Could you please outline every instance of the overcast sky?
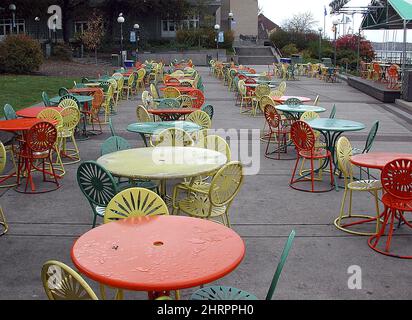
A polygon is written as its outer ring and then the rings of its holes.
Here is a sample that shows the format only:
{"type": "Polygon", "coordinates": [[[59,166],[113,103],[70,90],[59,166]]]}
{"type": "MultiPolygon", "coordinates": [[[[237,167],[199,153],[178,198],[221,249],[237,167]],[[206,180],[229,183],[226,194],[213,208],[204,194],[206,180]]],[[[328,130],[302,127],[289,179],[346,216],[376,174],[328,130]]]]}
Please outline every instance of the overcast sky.
{"type": "MultiPolygon", "coordinates": [[[[315,18],[318,22],[318,26],[315,28],[322,27],[323,29],[324,21],[324,7],[326,6],[328,13],[326,17],[326,32],[330,38],[333,38],[332,26],[332,22],[336,17],[329,14],[330,9],[328,5],[333,0],[288,0],[284,1],[276,0],[259,0],[259,5],[263,10],[263,14],[279,25],[282,25],[282,22],[295,14],[308,11],[312,12],[315,18]]],[[[365,31],[364,34],[366,38],[372,41],[380,42],[384,42],[384,33],[381,31],[365,31]]],[[[389,31],[387,36],[389,41],[397,40],[395,41],[403,41],[403,31],[389,31]]],[[[368,0],[351,0],[345,7],[366,6],[372,1],[368,0]]],[[[354,16],[354,28],[357,31],[361,22],[362,17],[359,13],[354,16]]],[[[412,30],[408,30],[408,41],[412,43],[412,30]]],[[[348,30],[349,27],[353,28],[353,22],[347,24],[345,29],[348,30]]],[[[343,35],[343,26],[340,26],[339,34],[343,35]]]]}

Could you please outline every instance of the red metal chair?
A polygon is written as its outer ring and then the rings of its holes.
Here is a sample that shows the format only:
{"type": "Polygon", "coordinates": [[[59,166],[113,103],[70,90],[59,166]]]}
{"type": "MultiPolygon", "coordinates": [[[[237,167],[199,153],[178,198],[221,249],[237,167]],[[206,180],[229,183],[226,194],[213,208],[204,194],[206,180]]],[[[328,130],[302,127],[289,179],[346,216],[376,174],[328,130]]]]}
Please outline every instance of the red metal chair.
{"type": "Polygon", "coordinates": [[[202,91],[198,89],[195,89],[188,92],[188,94],[192,97],[196,98],[196,100],[193,100],[193,106],[191,107],[199,109],[204,105],[205,99],[204,95],[202,91]]]}
{"type": "Polygon", "coordinates": [[[267,145],[265,153],[265,157],[270,159],[281,160],[292,160],[296,157],[290,158],[281,158],[281,154],[287,154],[287,149],[289,142],[291,123],[289,120],[282,120],[275,107],[271,105],[266,105],[264,108],[264,115],[269,128],[269,132],[267,136],[267,145]],[[275,147],[274,151],[269,152],[269,147],[273,142],[276,143],[277,147],[275,147]],[[277,158],[272,156],[277,153],[277,158]]]}
{"type": "Polygon", "coordinates": [[[412,259],[412,256],[398,254],[390,252],[391,243],[393,236],[395,219],[399,220],[399,227],[402,222],[412,228],[412,224],[405,219],[404,214],[406,212],[412,212],[412,160],[406,159],[397,159],[386,164],[381,174],[381,180],[385,193],[382,198],[382,201],[384,205],[384,211],[382,215],[383,223],[380,230],[377,234],[370,237],[367,244],[374,250],[382,254],[389,256],[407,259],[412,259]],[[378,248],[379,243],[387,228],[389,226],[385,247],[385,249],[378,248]]]}
{"type": "Polygon", "coordinates": [[[296,148],[298,156],[295,165],[290,183],[290,185],[293,189],[301,191],[317,193],[331,191],[334,187],[334,179],[332,165],[333,162],[331,154],[328,150],[321,148],[316,148],[316,137],[312,128],[305,121],[295,121],[291,127],[291,138],[296,148]],[[315,168],[314,163],[315,160],[320,160],[322,159],[329,162],[330,172],[331,187],[326,189],[315,189],[315,178],[315,171],[320,168],[315,168]],[[310,159],[310,179],[307,179],[306,176],[299,177],[295,179],[297,168],[301,159],[303,160],[310,159]],[[308,182],[311,181],[311,189],[309,190],[295,186],[295,184],[303,182],[308,182]]]}
{"type": "Polygon", "coordinates": [[[16,191],[27,193],[42,193],[52,191],[59,188],[59,183],[53,165],[52,154],[57,138],[57,130],[54,125],[49,122],[39,122],[31,127],[25,136],[25,140],[21,144],[18,154],[18,186],[20,186],[20,180],[24,171],[26,181],[24,191],[17,187],[16,191]],[[43,173],[43,181],[52,183],[56,185],[55,188],[47,190],[36,191],[32,175],[35,170],[43,173]],[[52,177],[54,181],[46,180],[46,174],[52,177]],[[46,161],[48,162],[50,171],[46,171],[46,161]],[[31,192],[26,191],[30,182],[31,192]],[[40,168],[36,166],[39,163],[43,166],[40,168]]]}
{"type": "Polygon", "coordinates": [[[399,75],[398,68],[400,68],[396,65],[392,65],[388,68],[387,73],[388,81],[387,88],[390,89],[394,89],[399,88],[399,83],[398,85],[399,79],[399,75]]]}

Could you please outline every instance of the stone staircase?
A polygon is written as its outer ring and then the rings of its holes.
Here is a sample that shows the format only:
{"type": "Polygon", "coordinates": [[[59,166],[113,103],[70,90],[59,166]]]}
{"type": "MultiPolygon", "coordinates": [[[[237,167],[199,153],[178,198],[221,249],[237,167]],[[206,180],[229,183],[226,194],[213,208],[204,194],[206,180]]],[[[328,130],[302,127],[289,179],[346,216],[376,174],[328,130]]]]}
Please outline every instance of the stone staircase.
{"type": "Polygon", "coordinates": [[[244,65],[270,65],[274,63],[278,62],[278,57],[274,53],[273,48],[266,46],[240,46],[235,48],[236,54],[238,57],[238,63],[244,65]]]}

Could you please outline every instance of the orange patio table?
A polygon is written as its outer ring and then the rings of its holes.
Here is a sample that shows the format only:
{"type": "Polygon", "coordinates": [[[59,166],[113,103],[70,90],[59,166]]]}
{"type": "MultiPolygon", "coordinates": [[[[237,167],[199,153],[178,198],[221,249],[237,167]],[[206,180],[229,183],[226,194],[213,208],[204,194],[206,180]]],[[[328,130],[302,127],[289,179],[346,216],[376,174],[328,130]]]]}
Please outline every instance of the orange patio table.
{"type": "Polygon", "coordinates": [[[155,217],[135,217],[105,224],[89,231],[79,238],[72,247],[71,256],[73,262],[79,271],[88,277],[104,285],[119,289],[149,292],[149,297],[155,297],[157,292],[161,292],[195,287],[212,282],[221,278],[233,271],[243,260],[245,253],[245,244],[239,235],[233,230],[215,222],[196,218],[177,216],[157,216],[155,217]]]}
{"type": "Polygon", "coordinates": [[[351,163],[357,166],[371,169],[375,169],[382,170],[386,164],[396,159],[402,158],[405,159],[412,159],[412,154],[410,153],[383,152],[371,152],[369,153],[359,154],[351,157],[351,163]]]}
{"type": "Polygon", "coordinates": [[[64,109],[63,108],[57,107],[48,107],[41,106],[37,107],[33,107],[22,109],[16,112],[17,116],[25,118],[36,118],[41,111],[48,109],[53,109],[59,112],[60,112],[64,109]]]}
{"type": "Polygon", "coordinates": [[[295,98],[299,99],[302,103],[310,102],[311,100],[312,99],[307,97],[293,96],[284,96],[280,97],[272,97],[272,99],[276,102],[283,104],[285,102],[289,99],[291,98],[295,98]]]}
{"type": "Polygon", "coordinates": [[[169,109],[165,108],[166,109],[149,109],[148,112],[152,114],[160,117],[162,121],[174,121],[178,120],[183,116],[189,115],[190,114],[200,109],[190,108],[176,108],[178,109],[173,108],[169,109]]]}
{"type": "MultiPolygon", "coordinates": [[[[179,90],[180,93],[185,94],[191,92],[198,89],[191,87],[178,86],[174,86],[175,88],[179,90]]],[[[161,91],[163,91],[167,88],[165,87],[160,88],[161,91]]]]}

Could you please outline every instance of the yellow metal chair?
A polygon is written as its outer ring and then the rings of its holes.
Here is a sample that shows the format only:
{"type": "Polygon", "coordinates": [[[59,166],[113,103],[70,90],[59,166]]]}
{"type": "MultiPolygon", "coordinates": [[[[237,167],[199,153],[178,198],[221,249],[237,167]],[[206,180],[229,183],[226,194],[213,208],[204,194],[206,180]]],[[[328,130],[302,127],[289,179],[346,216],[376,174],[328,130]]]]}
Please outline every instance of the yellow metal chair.
{"type": "Polygon", "coordinates": [[[81,160],[80,155],[80,151],[77,144],[75,137],[75,129],[79,122],[81,117],[80,112],[77,108],[71,107],[67,107],[60,112],[63,121],[61,130],[58,130],[58,142],[63,164],[73,164],[78,162],[81,160]],[[73,148],[68,148],[67,144],[72,142],[73,148]],[[67,161],[62,159],[69,159],[67,161]]]}
{"type": "Polygon", "coordinates": [[[177,99],[177,101],[179,101],[181,107],[184,108],[192,108],[193,106],[193,101],[191,96],[187,95],[180,95],[177,99]]]}
{"type": "Polygon", "coordinates": [[[210,129],[212,125],[212,122],[209,116],[206,112],[199,110],[197,110],[189,115],[186,119],[186,121],[192,122],[202,127],[202,129],[210,129]]]}
{"type": "Polygon", "coordinates": [[[176,147],[191,146],[194,144],[193,140],[190,135],[185,131],[179,128],[169,128],[164,130],[158,134],[152,136],[150,142],[152,146],[162,146],[160,147],[171,146],[176,147]]]}
{"type": "Polygon", "coordinates": [[[116,195],[115,195],[106,208],[104,218],[104,223],[110,223],[110,222],[131,217],[139,217],[161,215],[168,215],[169,213],[167,206],[164,201],[159,195],[152,191],[144,188],[130,188],[120,192],[116,195]]]}
{"type": "Polygon", "coordinates": [[[136,86],[136,92],[139,92],[140,89],[144,90],[145,89],[145,85],[144,80],[146,75],[146,71],[144,68],[140,68],[137,73],[136,86]]]}
{"type": "Polygon", "coordinates": [[[79,106],[77,102],[73,99],[67,98],[68,99],[64,99],[59,102],[58,107],[63,108],[71,107],[75,107],[75,108],[79,109],[79,106]]]}
{"type": "Polygon", "coordinates": [[[348,233],[359,235],[374,235],[380,230],[380,215],[378,191],[382,190],[382,183],[378,180],[360,180],[354,181],[353,176],[353,167],[350,161],[352,154],[352,145],[346,137],[340,137],[337,143],[336,153],[338,161],[338,164],[344,178],[345,189],[340,209],[339,217],[334,220],[334,225],[339,229],[348,233]],[[375,201],[376,213],[375,217],[363,214],[353,214],[352,209],[352,202],[353,192],[370,192],[374,197],[375,201]],[[358,231],[348,228],[354,226],[371,221],[376,221],[375,232],[358,231]],[[348,195],[349,192],[349,205],[347,214],[345,211],[345,207],[348,195]],[[345,220],[353,221],[348,223],[343,224],[344,219],[345,220]]]}
{"type": "Polygon", "coordinates": [[[127,96],[126,97],[127,100],[129,100],[130,95],[133,95],[133,93],[135,90],[134,86],[135,76],[133,72],[128,78],[127,85],[124,85],[123,87],[123,91],[126,91],[127,96]]]}
{"type": "MultiPolygon", "coordinates": [[[[3,144],[0,141],[0,173],[2,173],[5,168],[7,159],[6,156],[6,150],[3,144]]],[[[0,205],[0,225],[3,226],[3,230],[0,232],[0,236],[1,236],[8,232],[8,225],[6,220],[4,214],[2,207],[0,205]]],[[[12,184],[14,185],[10,185],[10,187],[11,187],[17,184],[12,184]]],[[[16,172],[17,174],[17,169],[16,172]]]]}
{"type": "MultiPolygon", "coordinates": [[[[114,94],[114,90],[112,85],[110,85],[107,91],[104,95],[104,101],[102,104],[102,108],[104,108],[104,124],[108,124],[109,123],[109,119],[111,114],[111,110],[112,102],[114,94]]],[[[119,86],[118,89],[119,90],[120,90],[119,86]]]]}
{"type": "Polygon", "coordinates": [[[143,91],[142,96],[142,101],[143,105],[146,109],[150,108],[154,108],[155,106],[155,102],[154,104],[153,98],[148,91],[143,91]]]}
{"type": "MultiPolygon", "coordinates": [[[[262,96],[260,100],[260,107],[261,109],[268,105],[272,106],[276,106],[277,105],[269,95],[264,95],[266,96],[262,96]]],[[[269,132],[266,131],[267,126],[267,122],[268,121],[264,120],[264,125],[262,130],[261,139],[263,141],[267,141],[269,133],[269,132]]],[[[273,92],[269,93],[272,94],[272,93],[273,92]]],[[[261,111],[264,112],[264,110],[261,111]]]]}
{"type": "Polygon", "coordinates": [[[238,88],[241,100],[240,107],[240,113],[244,113],[250,111],[250,109],[246,109],[246,110],[243,109],[244,103],[249,104],[252,106],[253,103],[252,96],[248,95],[247,92],[246,86],[244,80],[240,80],[238,83],[238,88]]]}
{"type": "MultiPolygon", "coordinates": [[[[0,142],[0,181],[1,183],[4,181],[12,177],[13,175],[16,175],[16,180],[17,178],[17,171],[18,173],[16,162],[14,158],[14,154],[13,145],[11,145],[7,148],[5,147],[1,141],[0,142]],[[11,174],[1,175],[3,172],[6,166],[7,160],[7,152],[9,152],[11,157],[12,162],[14,167],[14,174],[13,173],[11,174]]],[[[1,184],[0,188],[9,188],[17,185],[17,179],[16,182],[11,184],[1,184]]]]}
{"type": "Polygon", "coordinates": [[[167,87],[163,92],[163,98],[172,98],[176,99],[177,98],[181,95],[178,89],[174,87],[167,87]]]}
{"type": "Polygon", "coordinates": [[[41,273],[41,277],[44,289],[49,300],[98,300],[98,298],[91,288],[79,274],[71,268],[63,263],[58,261],[50,260],[43,265],[41,273]]]}
{"type": "Polygon", "coordinates": [[[260,101],[263,96],[269,96],[271,91],[269,86],[266,84],[260,84],[256,87],[255,91],[255,95],[252,99],[252,115],[256,117],[257,111],[261,107],[260,105],[260,101]]]}
{"type": "Polygon", "coordinates": [[[122,88],[119,91],[119,85],[118,87],[119,82],[115,79],[113,78],[111,78],[106,81],[113,87],[113,94],[112,101],[114,109],[117,110],[118,106],[118,103],[120,99],[122,88]]]}
{"type": "Polygon", "coordinates": [[[136,109],[136,114],[137,122],[153,122],[152,116],[150,115],[144,106],[140,105],[138,105],[136,109]]]}
{"type": "Polygon", "coordinates": [[[155,85],[152,82],[150,85],[150,92],[152,96],[154,99],[158,99],[160,98],[155,85]]]}
{"type": "MultiPolygon", "coordinates": [[[[45,109],[40,112],[37,116],[38,119],[46,120],[47,121],[54,122],[57,131],[58,138],[60,134],[61,135],[63,128],[63,118],[59,111],[49,108],[51,109],[45,109]]],[[[63,177],[66,173],[63,162],[61,156],[60,141],[57,137],[53,150],[51,154],[52,160],[54,154],[56,154],[56,158],[51,165],[53,165],[55,171],[60,173],[56,175],[59,177],[63,177]]]]}
{"type": "MultiPolygon", "coordinates": [[[[234,199],[239,191],[243,181],[243,168],[241,162],[229,162],[215,174],[210,184],[209,190],[199,190],[194,187],[190,187],[187,196],[181,200],[178,200],[179,192],[182,188],[178,185],[174,188],[173,197],[173,209],[175,214],[182,212],[190,216],[205,219],[216,221],[216,219],[228,227],[230,227],[229,209],[234,199]]],[[[183,190],[187,190],[185,187],[183,190]]]]}

